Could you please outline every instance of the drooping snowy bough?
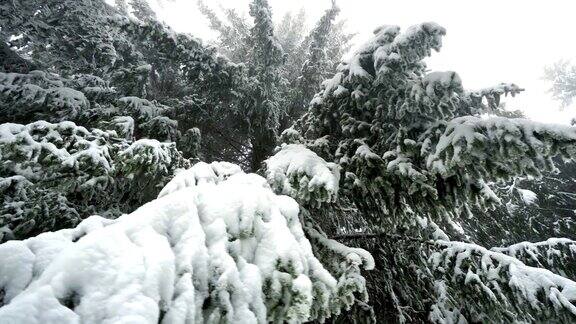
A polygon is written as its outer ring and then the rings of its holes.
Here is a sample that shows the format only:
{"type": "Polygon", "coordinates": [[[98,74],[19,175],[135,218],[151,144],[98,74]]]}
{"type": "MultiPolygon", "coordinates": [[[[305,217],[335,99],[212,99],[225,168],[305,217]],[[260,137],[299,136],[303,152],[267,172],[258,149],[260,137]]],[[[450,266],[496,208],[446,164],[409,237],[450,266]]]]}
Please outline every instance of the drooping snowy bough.
{"type": "Polygon", "coordinates": [[[302,145],[294,144],[284,146],[276,154],[265,161],[267,178],[273,189],[277,192],[288,195],[296,199],[305,203],[318,204],[335,201],[337,197],[340,175],[340,169],[338,165],[334,163],[329,163],[325,161],[316,154],[302,145]]]}
{"type": "Polygon", "coordinates": [[[373,261],[367,251],[338,246],[346,272],[330,273],[314,254],[310,241],[305,237],[299,217],[299,206],[292,198],[274,194],[264,178],[254,174],[245,174],[236,166],[225,163],[199,163],[180,173],[162,190],[158,198],[130,214],[111,221],[94,215],[75,228],[45,233],[24,241],[10,241],[0,246],[0,317],[3,323],[98,323],[107,322],[158,323],[220,322],[243,323],[322,320],[353,304],[357,298],[365,302],[365,285],[362,277],[358,275],[361,266],[373,268],[373,261]]]}

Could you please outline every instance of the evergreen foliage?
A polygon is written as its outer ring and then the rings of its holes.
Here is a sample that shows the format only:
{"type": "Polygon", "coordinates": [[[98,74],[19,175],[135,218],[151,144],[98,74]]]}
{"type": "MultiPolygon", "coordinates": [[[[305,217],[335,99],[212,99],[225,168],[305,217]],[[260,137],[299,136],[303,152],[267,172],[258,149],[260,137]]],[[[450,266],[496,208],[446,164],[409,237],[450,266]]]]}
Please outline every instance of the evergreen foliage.
{"type": "MultiPolygon", "coordinates": [[[[508,83],[473,91],[465,89],[458,73],[429,71],[423,61],[441,48],[445,29],[434,23],[421,23],[402,32],[398,26],[383,26],[345,62],[339,62],[352,36],[345,32],[335,1],[309,32],[304,12],[288,14],[275,25],[268,0],[251,0],[249,18],[232,9],[223,9],[224,19],[200,0],[199,7],[219,37],[214,48],[189,35],[177,33],[159,21],[146,0],[115,0],[115,7],[102,0],[13,0],[0,3],[0,241],[0,316],[9,321],[100,322],[106,320],[160,323],[203,322],[424,322],[443,323],[576,322],[576,223],[571,161],[576,157],[576,127],[537,123],[504,108],[503,97],[521,94],[522,88],[508,83]],[[259,171],[261,175],[245,173],[241,170],[259,171]]],[[[573,100],[572,67],[565,62],[545,71],[555,97],[567,105],[573,100]]]]}
{"type": "MultiPolygon", "coordinates": [[[[182,133],[191,128],[201,119],[201,112],[221,103],[234,87],[229,82],[241,74],[241,69],[220,57],[189,35],[177,34],[153,19],[130,18],[101,1],[71,1],[61,0],[48,3],[35,1],[14,1],[0,4],[3,44],[7,44],[10,56],[16,58],[0,72],[0,122],[13,124],[2,124],[1,143],[3,196],[0,226],[5,234],[3,238],[25,238],[43,232],[74,226],[82,219],[94,214],[112,218],[131,211],[154,198],[176,169],[189,164],[177,147],[182,133]],[[176,119],[183,102],[193,102],[180,124],[176,119]]],[[[200,153],[200,136],[195,136],[197,149],[187,149],[187,158],[197,158],[200,153]]]]}
{"type": "MultiPolygon", "coordinates": [[[[384,26],[375,30],[373,39],[357,51],[348,62],[342,63],[334,77],[324,82],[322,89],[311,102],[309,110],[298,122],[295,128],[287,130],[283,136],[285,142],[304,144],[327,161],[335,163],[341,168],[339,203],[318,207],[306,204],[314,223],[330,236],[359,244],[374,254],[378,271],[367,274],[372,299],[379,307],[390,311],[376,313],[380,320],[449,322],[470,321],[506,322],[513,321],[573,320],[576,315],[573,296],[574,282],[561,276],[570,273],[532,259],[527,265],[551,269],[557,273],[529,267],[510,255],[517,255],[519,259],[528,260],[503,248],[491,251],[471,242],[465,231],[475,229],[473,209],[484,211],[504,207],[493,189],[493,184],[506,182],[518,177],[541,177],[543,170],[555,170],[554,155],[570,160],[575,157],[576,131],[573,127],[543,124],[520,118],[480,117],[484,114],[494,114],[501,108],[500,100],[503,95],[514,95],[523,90],[512,83],[475,91],[465,91],[456,72],[428,72],[422,60],[440,48],[445,29],[432,22],[409,27],[404,33],[397,26],[384,26]],[[464,239],[470,243],[450,241],[464,239]]],[[[546,253],[546,249],[531,248],[526,251],[546,253]]],[[[567,248],[566,258],[559,258],[570,263],[570,254],[567,248]]]]}
{"type": "Polygon", "coordinates": [[[212,29],[218,33],[217,47],[220,52],[234,62],[244,64],[248,67],[249,84],[240,92],[248,94],[241,102],[240,119],[245,121],[244,125],[233,125],[245,130],[233,138],[237,146],[241,144],[245,155],[234,161],[243,164],[245,160],[251,159],[250,167],[253,171],[259,169],[264,158],[270,155],[276,143],[277,136],[303,113],[308,103],[319,88],[323,78],[333,71],[344,53],[349,49],[348,43],[353,35],[343,32],[343,22],[335,22],[339,10],[334,2],[311,31],[307,35],[305,29],[306,22],[304,10],[296,15],[287,12],[279,24],[274,25],[270,8],[266,2],[255,1],[250,6],[250,14],[253,19],[253,23],[233,9],[224,9],[225,21],[203,1],[198,1],[198,7],[208,20],[212,29]]]}
{"type": "Polygon", "coordinates": [[[254,78],[255,82],[246,99],[242,104],[248,117],[250,131],[250,141],[252,150],[251,159],[251,170],[257,170],[264,159],[271,154],[276,142],[277,130],[279,126],[279,121],[283,111],[277,99],[280,94],[279,85],[281,81],[279,72],[284,60],[282,48],[275,38],[271,10],[266,0],[254,0],[250,5],[250,14],[254,19],[254,24],[250,31],[249,45],[253,48],[249,63],[249,77],[254,78]]]}
{"type": "Polygon", "coordinates": [[[54,124],[43,121],[39,121],[26,125],[6,123],[0,125],[0,177],[2,196],[0,208],[0,228],[11,233],[11,237],[20,239],[36,235],[43,232],[72,227],[78,224],[80,220],[94,214],[110,217],[116,217],[125,212],[129,212],[155,197],[177,168],[185,167],[189,164],[176,149],[174,144],[164,144],[154,140],[140,140],[133,143],[121,137],[114,131],[90,130],[67,121],[54,124]]]}

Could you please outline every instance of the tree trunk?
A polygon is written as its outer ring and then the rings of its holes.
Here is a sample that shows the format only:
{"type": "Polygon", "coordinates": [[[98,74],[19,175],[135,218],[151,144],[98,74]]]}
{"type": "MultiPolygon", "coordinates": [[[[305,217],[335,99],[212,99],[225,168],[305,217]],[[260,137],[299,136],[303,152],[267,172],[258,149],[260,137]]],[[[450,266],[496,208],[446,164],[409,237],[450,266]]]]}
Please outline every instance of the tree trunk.
{"type": "Polygon", "coordinates": [[[252,148],[251,163],[251,171],[254,172],[258,171],[262,166],[263,161],[271,155],[276,145],[276,136],[273,131],[264,129],[255,131],[251,139],[252,148]]]}

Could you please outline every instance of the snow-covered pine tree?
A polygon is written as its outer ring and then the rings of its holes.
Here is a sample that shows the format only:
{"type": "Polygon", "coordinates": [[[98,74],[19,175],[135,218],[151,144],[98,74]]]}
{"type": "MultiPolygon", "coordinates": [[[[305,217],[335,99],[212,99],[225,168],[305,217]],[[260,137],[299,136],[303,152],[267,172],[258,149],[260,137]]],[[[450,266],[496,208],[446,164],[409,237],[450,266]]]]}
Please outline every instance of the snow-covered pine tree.
{"type": "Polygon", "coordinates": [[[572,321],[576,320],[576,283],[568,278],[574,270],[559,270],[570,266],[574,242],[569,240],[560,242],[566,248],[552,247],[560,241],[554,240],[536,244],[538,248],[527,247],[524,252],[538,259],[541,252],[551,251],[555,258],[549,262],[521,262],[516,248],[488,250],[466,239],[466,229],[459,220],[465,218],[473,219],[472,206],[483,209],[503,206],[489,185],[521,176],[538,176],[554,167],[552,157],[576,158],[576,129],[568,126],[548,125],[520,118],[486,117],[480,116],[497,110],[502,96],[518,94],[522,90],[512,83],[475,91],[465,91],[456,72],[428,72],[423,60],[440,48],[445,29],[434,23],[423,23],[401,32],[397,26],[383,26],[375,30],[373,39],[357,51],[349,61],[342,63],[334,77],[324,82],[322,89],[311,102],[309,110],[293,128],[285,131],[282,138],[293,145],[283,146],[278,154],[288,154],[295,145],[304,145],[340,169],[338,202],[318,206],[318,202],[335,200],[328,190],[310,203],[308,189],[316,188],[317,181],[302,169],[279,169],[269,162],[267,174],[292,192],[308,211],[310,221],[331,237],[361,245],[373,253],[378,270],[368,274],[372,301],[377,305],[377,317],[383,321],[397,320],[401,322],[428,321],[440,323],[473,322],[572,321]]]}
{"type": "Polygon", "coordinates": [[[208,20],[209,26],[212,30],[218,33],[218,37],[216,45],[218,51],[234,62],[237,63],[243,63],[247,62],[252,48],[247,45],[247,41],[250,37],[250,30],[251,26],[247,18],[238,14],[234,9],[225,9],[226,22],[219,18],[216,12],[209,7],[204,1],[198,0],[197,3],[199,10],[208,20]]]}
{"type": "Polygon", "coordinates": [[[2,27],[2,37],[19,36],[11,38],[3,39],[20,54],[23,58],[32,60],[41,68],[50,69],[50,72],[56,72],[66,76],[75,73],[90,73],[98,75],[107,71],[117,63],[120,46],[129,46],[129,42],[124,41],[121,36],[115,32],[113,15],[115,14],[114,10],[102,1],[84,0],[79,1],[63,0],[49,2],[32,0],[28,1],[16,0],[0,3],[0,23],[2,27]]]}
{"type": "MultiPolygon", "coordinates": [[[[574,230],[576,225],[576,196],[572,193],[576,190],[574,179],[576,163],[569,161],[564,161],[558,157],[553,160],[558,170],[548,171],[542,171],[542,178],[524,177],[518,177],[511,181],[503,183],[495,183],[491,185],[497,196],[502,197],[501,202],[504,207],[488,210],[473,207],[472,212],[475,218],[464,218],[460,220],[463,227],[468,229],[465,236],[470,240],[485,246],[506,246],[524,241],[535,242],[544,241],[551,237],[573,237],[574,230]]],[[[512,118],[525,118],[525,114],[519,110],[507,110],[505,104],[501,102],[501,108],[491,112],[487,116],[496,116],[512,118]]]]}
{"type": "Polygon", "coordinates": [[[287,107],[287,111],[281,123],[283,129],[287,128],[297,120],[306,110],[308,104],[320,87],[323,80],[335,72],[336,63],[340,61],[345,52],[349,49],[348,43],[354,35],[342,33],[343,21],[336,23],[335,20],[340,10],[337,6],[335,1],[332,1],[332,7],[326,10],[324,15],[319,20],[316,25],[302,41],[297,49],[293,61],[289,64],[298,66],[298,72],[295,77],[288,76],[288,80],[296,86],[291,86],[286,95],[288,99],[285,104],[287,107]]]}
{"type": "MultiPolygon", "coordinates": [[[[245,157],[249,151],[242,146],[249,144],[242,141],[247,128],[243,118],[239,117],[240,101],[252,82],[247,77],[247,70],[244,66],[233,64],[227,59],[218,55],[213,47],[204,47],[198,39],[185,34],[176,34],[164,25],[154,22],[136,24],[128,22],[124,25],[124,29],[134,40],[149,66],[146,82],[146,97],[168,108],[161,114],[177,122],[178,131],[183,134],[191,128],[198,128],[202,134],[201,150],[204,157],[210,161],[224,159],[241,163],[245,168],[249,167],[245,157]]],[[[128,82],[122,81],[118,86],[123,87],[128,82]]],[[[185,143],[179,140],[179,144],[185,143]]]]}
{"type": "MultiPolygon", "coordinates": [[[[335,22],[333,17],[337,12],[333,3],[333,7],[327,10],[325,15],[320,18],[312,31],[306,32],[306,12],[302,9],[297,15],[289,12],[275,26],[275,35],[284,52],[285,62],[283,70],[284,76],[292,86],[302,77],[302,68],[304,63],[310,55],[310,47],[316,30],[321,29],[328,34],[323,35],[324,51],[327,56],[328,63],[324,63],[331,73],[344,54],[348,51],[353,34],[347,34],[344,30],[344,21],[335,22]]],[[[216,44],[218,51],[236,63],[247,63],[250,59],[252,49],[248,41],[250,37],[250,29],[252,25],[249,20],[234,9],[222,8],[225,19],[221,19],[216,11],[212,10],[204,1],[198,1],[199,10],[207,19],[212,30],[218,33],[216,44]]],[[[283,91],[288,92],[289,89],[283,91]]]]}
{"type": "MultiPolygon", "coordinates": [[[[4,100],[2,120],[26,124],[41,119],[54,122],[69,120],[89,128],[102,127],[115,118],[128,115],[134,119],[134,134],[136,138],[156,136],[157,132],[150,132],[152,124],[177,125],[178,129],[160,133],[157,139],[162,140],[169,138],[181,143],[177,135],[197,126],[205,136],[201,147],[208,159],[229,158],[224,152],[238,151],[229,144],[222,144],[217,140],[222,130],[214,126],[223,121],[239,121],[233,112],[238,110],[239,85],[247,85],[246,72],[242,66],[236,65],[217,55],[214,49],[204,47],[199,40],[189,35],[175,33],[169,28],[153,20],[141,21],[122,14],[121,9],[110,7],[103,0],[77,1],[57,0],[48,4],[38,1],[15,1],[0,5],[2,12],[2,36],[16,53],[27,56],[44,77],[21,76],[15,79],[11,77],[2,81],[18,80],[19,84],[4,83],[0,100],[4,100]],[[52,94],[67,97],[59,100],[68,106],[76,101],[85,105],[74,104],[69,115],[64,108],[55,110],[51,101],[52,94]],[[84,48],[88,57],[99,58],[110,52],[114,54],[106,64],[97,60],[86,60],[80,51],[84,48]],[[74,91],[80,91],[88,101],[89,106],[79,93],[74,91]],[[74,35],[72,42],[65,41],[74,35]]],[[[247,127],[229,127],[236,132],[244,131],[247,127]]]]}
{"type": "MultiPolygon", "coordinates": [[[[359,274],[361,268],[372,269],[374,260],[366,251],[348,247],[329,240],[322,241],[336,254],[332,260],[337,266],[321,263],[314,253],[300,221],[298,204],[289,197],[274,194],[263,177],[253,174],[244,174],[238,166],[228,163],[200,163],[178,174],[161,192],[159,198],[145,205],[133,213],[114,220],[94,216],[85,220],[75,228],[42,234],[24,241],[11,241],[0,246],[0,318],[7,323],[30,323],[50,321],[61,323],[79,322],[90,323],[134,321],[140,323],[267,323],[322,321],[345,310],[355,303],[367,301],[365,282],[359,274]]],[[[317,157],[307,160],[315,165],[317,171],[326,171],[324,163],[317,157]]]]}
{"type": "Polygon", "coordinates": [[[303,43],[306,37],[307,18],[305,9],[301,9],[297,14],[288,11],[276,26],[275,30],[278,40],[282,47],[285,53],[286,59],[284,66],[284,77],[290,82],[298,79],[301,75],[303,57],[305,49],[303,43]]]}

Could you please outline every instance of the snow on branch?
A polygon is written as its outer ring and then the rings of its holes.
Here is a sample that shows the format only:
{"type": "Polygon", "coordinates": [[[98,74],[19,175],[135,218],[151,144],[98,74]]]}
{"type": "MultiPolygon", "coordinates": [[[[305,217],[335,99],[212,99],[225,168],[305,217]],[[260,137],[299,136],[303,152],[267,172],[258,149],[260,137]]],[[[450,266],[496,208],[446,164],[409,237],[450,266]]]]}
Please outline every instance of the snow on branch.
{"type": "Polygon", "coordinates": [[[119,167],[125,177],[139,181],[145,180],[140,177],[148,178],[152,178],[160,176],[167,176],[171,175],[172,169],[176,167],[180,167],[183,160],[179,152],[176,148],[175,143],[163,143],[153,139],[141,139],[132,143],[125,149],[119,152],[119,167]]]}
{"type": "Polygon", "coordinates": [[[161,115],[163,107],[159,108],[158,105],[147,100],[136,97],[123,97],[117,100],[117,105],[122,113],[128,115],[132,116],[140,121],[145,121],[161,115]]]}
{"type": "Polygon", "coordinates": [[[427,156],[427,168],[445,177],[449,176],[458,170],[465,168],[482,177],[491,178],[503,175],[523,175],[540,176],[543,169],[553,169],[554,165],[551,160],[552,156],[560,155],[565,158],[576,158],[576,128],[569,126],[544,124],[524,119],[512,119],[499,117],[485,118],[468,116],[456,118],[426,132],[422,136],[424,143],[422,150],[424,156],[429,149],[432,153],[427,156]]]}
{"type": "Polygon", "coordinates": [[[499,85],[482,89],[476,91],[472,91],[468,93],[469,97],[473,100],[473,106],[480,106],[484,98],[487,102],[490,108],[495,109],[499,108],[500,104],[500,100],[502,95],[506,96],[510,95],[513,97],[523,91],[525,90],[513,83],[500,83],[499,85]]]}
{"type": "Polygon", "coordinates": [[[242,171],[240,167],[234,164],[226,162],[213,162],[210,164],[203,162],[199,162],[190,168],[177,173],[175,177],[162,189],[158,196],[160,198],[177,191],[190,187],[196,187],[196,186],[208,183],[216,184],[225,180],[232,175],[242,173],[242,171]]]}
{"type": "Polygon", "coordinates": [[[520,310],[524,309],[532,311],[520,312],[526,321],[538,321],[550,316],[550,312],[555,312],[558,319],[571,320],[576,319],[576,282],[555,274],[545,269],[530,267],[513,257],[499,252],[488,250],[478,245],[468,243],[448,241],[434,241],[440,250],[431,254],[429,261],[436,276],[441,278],[436,283],[438,302],[432,307],[431,318],[434,322],[440,322],[447,317],[458,316],[447,301],[448,295],[447,286],[460,286],[453,293],[463,294],[474,299],[481,298],[478,302],[471,302],[467,307],[476,313],[479,321],[497,321],[498,313],[492,313],[486,309],[497,303],[502,309],[520,310]]]}
{"type": "MultiPolygon", "coordinates": [[[[352,275],[333,276],[316,257],[300,223],[298,204],[289,197],[275,195],[262,177],[255,175],[246,175],[229,164],[196,164],[196,169],[181,172],[157,200],[150,202],[133,213],[111,221],[96,216],[87,219],[74,229],[46,233],[24,241],[11,241],[0,246],[0,318],[8,322],[96,322],[181,323],[186,321],[244,323],[321,321],[355,302],[354,295],[366,295],[364,283],[353,285],[347,281],[352,275]]],[[[367,259],[371,258],[355,249],[349,249],[367,259]]]]}
{"type": "Polygon", "coordinates": [[[334,201],[337,197],[339,185],[340,173],[339,167],[334,163],[329,163],[325,161],[315,153],[308,149],[304,145],[294,144],[282,146],[279,152],[265,161],[266,167],[266,177],[271,186],[276,192],[290,196],[301,202],[315,204],[334,201]]]}
{"type": "Polygon", "coordinates": [[[367,78],[371,80],[377,76],[380,78],[384,76],[389,72],[393,70],[393,65],[405,65],[412,64],[430,55],[432,49],[439,50],[441,45],[441,39],[445,32],[444,28],[434,23],[429,22],[416,25],[409,27],[404,33],[400,33],[400,28],[397,26],[383,26],[378,28],[374,31],[375,37],[360,48],[350,60],[348,64],[344,66],[342,70],[348,72],[347,80],[351,80],[354,78],[367,78]],[[375,75],[373,71],[379,72],[375,75]]]}
{"type": "Polygon", "coordinates": [[[323,246],[333,252],[353,261],[356,265],[363,265],[365,270],[373,270],[375,267],[375,262],[373,257],[366,250],[358,248],[351,248],[335,240],[327,238],[326,235],[312,228],[307,228],[307,231],[311,237],[319,242],[323,246]]]}
{"type": "Polygon", "coordinates": [[[18,118],[34,116],[41,116],[52,121],[60,121],[74,119],[84,111],[90,107],[90,103],[83,93],[74,89],[64,86],[64,83],[55,76],[41,71],[33,71],[29,74],[5,73],[0,73],[0,120],[7,116],[18,118]]]}
{"type": "Polygon", "coordinates": [[[520,260],[526,264],[531,266],[544,268],[562,276],[576,280],[576,241],[565,238],[551,238],[545,241],[533,243],[529,242],[522,242],[506,247],[495,247],[490,250],[505,254],[520,260]]]}

